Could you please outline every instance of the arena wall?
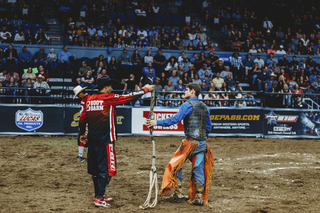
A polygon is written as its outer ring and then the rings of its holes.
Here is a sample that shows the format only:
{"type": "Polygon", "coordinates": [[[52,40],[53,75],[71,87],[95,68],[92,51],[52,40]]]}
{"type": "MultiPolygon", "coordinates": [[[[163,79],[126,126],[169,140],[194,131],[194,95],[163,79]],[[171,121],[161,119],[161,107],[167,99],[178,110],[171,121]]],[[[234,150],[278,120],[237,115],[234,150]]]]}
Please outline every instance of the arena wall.
{"type": "MultiPolygon", "coordinates": [[[[211,132],[209,136],[215,137],[220,136],[227,136],[231,137],[238,136],[263,137],[311,138],[318,138],[320,127],[320,110],[298,109],[269,108],[255,107],[239,108],[227,107],[229,108],[220,107],[218,108],[210,108],[211,112],[211,120],[213,124],[211,132]]],[[[0,134],[5,135],[77,135],[79,118],[80,119],[79,106],[49,105],[20,105],[0,104],[0,113],[4,116],[0,121],[0,134]]],[[[149,113],[149,107],[137,107],[121,106],[117,108],[117,129],[118,135],[149,135],[148,128],[143,124],[149,113]]],[[[158,127],[154,128],[154,135],[159,136],[182,136],[184,135],[182,122],[168,127],[158,127]]],[[[154,111],[156,119],[161,120],[173,116],[178,110],[178,108],[173,108],[155,107],[154,111]]]]}

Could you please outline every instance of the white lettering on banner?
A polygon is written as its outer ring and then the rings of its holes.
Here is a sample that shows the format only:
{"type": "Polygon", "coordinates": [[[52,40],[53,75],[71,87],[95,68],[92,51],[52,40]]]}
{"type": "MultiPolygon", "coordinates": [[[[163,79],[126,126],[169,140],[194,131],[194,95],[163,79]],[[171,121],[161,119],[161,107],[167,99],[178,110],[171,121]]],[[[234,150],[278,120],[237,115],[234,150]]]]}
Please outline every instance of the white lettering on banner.
{"type": "Polygon", "coordinates": [[[109,151],[110,165],[110,170],[114,171],[116,170],[115,163],[115,157],[114,153],[113,144],[109,144],[108,147],[109,145],[109,151]]]}
{"type": "MultiPolygon", "coordinates": [[[[156,120],[163,120],[174,116],[176,114],[174,113],[154,113],[154,116],[156,120]]],[[[173,125],[166,127],[158,126],[154,126],[154,129],[159,129],[170,130],[174,129],[174,130],[178,129],[178,125],[177,124],[173,124],[173,125]]]]}
{"type": "Polygon", "coordinates": [[[87,104],[87,111],[102,111],[104,109],[103,106],[103,100],[98,100],[94,101],[88,101],[87,104]]]}

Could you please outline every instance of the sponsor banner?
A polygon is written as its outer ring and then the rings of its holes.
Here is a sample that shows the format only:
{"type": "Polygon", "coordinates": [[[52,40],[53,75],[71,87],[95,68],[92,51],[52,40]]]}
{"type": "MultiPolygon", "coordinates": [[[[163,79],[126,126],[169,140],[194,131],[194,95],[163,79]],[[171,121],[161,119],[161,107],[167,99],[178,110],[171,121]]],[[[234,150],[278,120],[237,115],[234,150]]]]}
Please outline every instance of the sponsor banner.
{"type": "MultiPolygon", "coordinates": [[[[149,130],[145,124],[145,122],[150,112],[150,108],[132,108],[132,134],[147,135],[149,135],[149,130]]],[[[177,124],[167,127],[158,126],[154,127],[154,130],[153,134],[156,135],[175,135],[180,136],[184,135],[184,131],[182,121],[177,124]]],[[[163,120],[173,116],[178,112],[178,108],[165,108],[155,107],[154,110],[154,118],[157,120],[163,120]]]]}
{"type": "MultiPolygon", "coordinates": [[[[117,129],[117,133],[122,134],[130,134],[131,132],[131,108],[129,107],[116,107],[116,117],[117,129]]],[[[77,106],[66,107],[65,112],[66,112],[65,121],[65,133],[71,134],[69,133],[77,134],[78,132],[78,128],[80,116],[80,106],[81,105],[77,106]]]]}
{"type": "Polygon", "coordinates": [[[51,105],[4,105],[0,105],[0,114],[4,115],[0,121],[0,125],[1,133],[4,134],[6,133],[15,134],[63,134],[64,130],[63,121],[64,123],[64,107],[62,107],[51,105]]]}
{"type": "Polygon", "coordinates": [[[315,110],[290,110],[272,109],[268,110],[263,110],[264,124],[264,136],[275,136],[298,137],[320,137],[320,110],[313,111],[315,110]]]}
{"type": "Polygon", "coordinates": [[[261,109],[253,108],[247,109],[249,108],[210,108],[210,116],[212,123],[212,128],[211,132],[213,135],[218,134],[228,134],[233,135],[244,134],[248,135],[252,134],[254,135],[258,134],[262,134],[263,128],[263,119],[261,116],[261,109]]]}

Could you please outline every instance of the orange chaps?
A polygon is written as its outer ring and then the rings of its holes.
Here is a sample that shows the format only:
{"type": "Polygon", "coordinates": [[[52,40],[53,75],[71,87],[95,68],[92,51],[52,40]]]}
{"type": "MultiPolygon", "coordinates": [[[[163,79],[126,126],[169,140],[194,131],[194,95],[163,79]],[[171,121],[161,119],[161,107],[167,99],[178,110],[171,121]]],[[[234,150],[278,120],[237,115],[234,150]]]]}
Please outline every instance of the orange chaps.
{"type": "MultiPolygon", "coordinates": [[[[184,139],[178,149],[174,154],[167,166],[164,173],[162,185],[159,194],[164,196],[171,188],[178,189],[177,181],[177,177],[180,170],[184,164],[186,160],[190,159],[193,152],[197,147],[197,141],[184,139]]],[[[205,181],[204,190],[202,194],[202,198],[204,203],[204,205],[208,205],[208,192],[210,187],[210,183],[212,179],[213,164],[213,156],[212,152],[210,148],[207,143],[207,149],[205,153],[204,171],[205,181]]],[[[196,193],[195,186],[195,181],[194,177],[191,177],[189,191],[189,202],[193,201],[195,197],[196,193]]],[[[192,158],[192,170],[194,167],[196,158],[192,158]]]]}

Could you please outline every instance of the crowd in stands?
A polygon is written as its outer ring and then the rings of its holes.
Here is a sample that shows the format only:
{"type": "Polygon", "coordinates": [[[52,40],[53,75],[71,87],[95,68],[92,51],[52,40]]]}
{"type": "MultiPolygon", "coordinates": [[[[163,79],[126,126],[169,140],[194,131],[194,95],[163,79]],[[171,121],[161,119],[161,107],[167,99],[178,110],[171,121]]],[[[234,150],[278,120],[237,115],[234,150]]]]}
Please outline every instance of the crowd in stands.
{"type": "MultiPolygon", "coordinates": [[[[319,65],[311,55],[298,61],[296,57],[283,54],[279,60],[271,52],[267,60],[263,60],[260,53],[253,57],[250,52],[244,57],[239,57],[238,52],[234,52],[230,58],[225,61],[217,56],[212,52],[206,53],[202,51],[188,57],[185,51],[181,51],[180,55],[173,55],[168,58],[164,56],[160,48],[154,56],[151,51],[147,51],[145,55],[140,55],[138,48],[131,55],[125,48],[118,58],[112,56],[104,57],[77,59],[76,55],[70,52],[67,45],[56,54],[54,49],[46,50],[42,46],[33,56],[24,45],[19,55],[12,44],[4,51],[0,48],[1,63],[0,84],[0,94],[12,96],[18,95],[50,97],[50,76],[61,77],[68,76],[74,78],[74,83],[94,90],[96,79],[102,76],[108,76],[119,81],[119,90],[123,90],[123,94],[141,89],[144,84],[156,84],[157,103],[161,106],[179,106],[183,101],[182,95],[186,85],[191,82],[200,84],[202,92],[199,98],[204,100],[209,106],[257,106],[260,99],[264,99],[265,105],[275,107],[306,107],[302,102],[303,97],[308,97],[319,103],[318,95],[320,88],[319,65]],[[243,89],[239,82],[245,82],[250,86],[243,89]],[[81,65],[73,66],[80,60],[81,65]],[[262,91],[263,96],[259,95],[262,91]]],[[[13,102],[42,103],[41,99],[32,98],[19,99],[13,97],[5,100],[2,97],[1,102],[13,102]]],[[[135,104],[147,104],[149,97],[143,97],[147,100],[135,104]]]]}
{"type": "MultiPolygon", "coordinates": [[[[59,20],[64,23],[68,46],[103,47],[107,49],[108,55],[112,54],[112,48],[124,48],[123,52],[118,58],[100,56],[94,59],[88,58],[80,61],[80,68],[76,66],[78,60],[75,54],[71,53],[66,45],[57,55],[54,49],[46,50],[42,47],[33,56],[24,45],[19,55],[11,44],[6,50],[0,48],[1,66],[0,80],[1,88],[0,93],[8,95],[21,94],[30,91],[31,96],[50,96],[49,75],[65,76],[71,74],[75,83],[94,89],[96,78],[106,75],[121,82],[126,93],[140,88],[147,83],[156,85],[158,104],[164,106],[179,106],[183,101],[180,93],[188,82],[200,83],[203,93],[200,98],[211,106],[255,106],[259,103],[256,99],[258,92],[264,92],[264,97],[259,96],[267,105],[275,107],[306,107],[302,102],[302,97],[311,97],[316,103],[320,102],[317,95],[320,87],[319,64],[313,60],[313,55],[320,56],[320,25],[319,4],[315,4],[299,1],[263,1],[259,0],[223,1],[212,0],[194,1],[188,0],[164,1],[129,1],[125,0],[111,1],[84,1],[54,1],[59,13],[59,20]],[[226,62],[213,53],[218,48],[235,53],[226,62]],[[162,49],[170,49],[179,50],[180,55],[173,54],[169,59],[162,54],[162,49]],[[200,15],[207,27],[193,21],[190,14],[200,15]],[[140,55],[139,49],[158,49],[156,56],[149,51],[145,55],[140,55]],[[249,90],[256,94],[244,92],[239,82],[249,83],[249,90]],[[189,50],[198,51],[190,57],[185,53],[189,50]],[[310,55],[298,61],[295,55],[310,55]],[[127,48],[135,48],[134,54],[129,54],[127,48]],[[263,60],[260,54],[268,54],[268,60],[263,60]],[[239,57],[239,52],[247,52],[246,57],[239,57]],[[218,40],[218,45],[212,42],[211,36],[218,40]],[[267,15],[272,10],[275,16],[267,15]],[[303,94],[306,96],[298,96],[294,94],[303,94]],[[22,91],[17,88],[28,88],[22,91]]],[[[48,44],[48,38],[44,32],[43,13],[43,2],[39,0],[31,1],[17,1],[0,2],[6,12],[1,19],[0,43],[48,44]]],[[[24,99],[25,102],[41,102],[41,99],[24,99]]],[[[145,101],[138,104],[146,104],[149,97],[144,97],[145,101]]],[[[19,102],[14,97],[8,102],[19,102]]]]}

